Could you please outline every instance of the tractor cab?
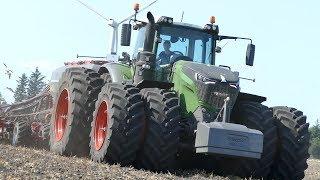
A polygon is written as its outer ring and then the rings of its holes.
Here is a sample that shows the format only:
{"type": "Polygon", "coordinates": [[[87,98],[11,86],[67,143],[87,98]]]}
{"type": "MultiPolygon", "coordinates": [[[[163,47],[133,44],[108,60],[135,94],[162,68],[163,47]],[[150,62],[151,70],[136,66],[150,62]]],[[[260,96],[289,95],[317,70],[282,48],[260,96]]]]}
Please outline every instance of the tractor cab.
{"type": "MultiPolygon", "coordinates": [[[[219,35],[219,30],[218,25],[215,24],[215,17],[211,16],[210,23],[202,27],[186,23],[174,22],[172,18],[164,16],[161,17],[155,22],[151,13],[149,15],[153,22],[144,22],[136,20],[136,24],[134,24],[133,29],[138,31],[137,36],[137,40],[133,50],[132,62],[142,61],[139,63],[132,63],[135,65],[134,70],[136,75],[142,76],[138,81],[137,84],[141,81],[160,82],[156,84],[168,83],[172,82],[172,72],[175,66],[178,61],[185,61],[208,66],[215,66],[215,53],[221,53],[221,48],[216,46],[216,43],[225,39],[243,39],[252,41],[251,39],[231,36],[223,36],[219,35]],[[147,58],[149,62],[142,62],[147,58]],[[143,74],[148,74],[145,76],[141,75],[143,74]],[[137,73],[137,66],[139,66],[137,73]]],[[[124,24],[122,28],[121,45],[126,46],[130,46],[131,34],[131,24],[124,24]]],[[[252,67],[253,63],[255,47],[251,42],[247,49],[246,64],[252,67]]]]}
{"type": "MultiPolygon", "coordinates": [[[[215,43],[213,35],[205,31],[200,27],[199,27],[184,23],[164,23],[160,21],[156,33],[156,40],[154,48],[154,53],[156,56],[156,63],[159,75],[157,75],[159,81],[170,81],[170,75],[174,64],[179,61],[186,61],[209,65],[214,65],[214,55],[215,43]]],[[[166,18],[160,18],[161,20],[166,18]]]]}
{"type": "Polygon", "coordinates": [[[181,23],[170,26],[160,26],[158,31],[156,35],[157,41],[155,46],[157,61],[158,65],[163,65],[172,64],[178,60],[194,61],[195,62],[211,65],[214,64],[212,53],[215,45],[213,38],[213,36],[205,32],[198,28],[191,27],[181,23]]]}
{"type": "MultiPolygon", "coordinates": [[[[199,27],[184,23],[173,23],[171,24],[160,24],[157,26],[155,46],[154,49],[154,54],[156,54],[157,65],[160,66],[172,64],[178,60],[182,58],[183,60],[190,61],[212,65],[214,64],[214,56],[213,51],[215,46],[215,42],[213,37],[210,33],[205,32],[199,27]]],[[[137,57],[138,53],[142,51],[143,49],[144,36],[145,32],[145,26],[139,29],[136,45],[135,45],[133,57],[137,57]]]]}
{"type": "MultiPolygon", "coordinates": [[[[172,18],[162,16],[157,22],[155,26],[155,36],[152,51],[155,57],[156,81],[164,81],[166,82],[170,81],[170,76],[172,69],[173,65],[178,61],[189,61],[209,65],[214,65],[215,60],[215,54],[214,52],[216,44],[215,38],[212,33],[203,28],[191,24],[183,23],[173,22],[172,18]]],[[[138,26],[138,30],[137,39],[133,52],[133,61],[137,60],[139,53],[143,51],[146,34],[146,22],[142,25],[138,26]]]]}

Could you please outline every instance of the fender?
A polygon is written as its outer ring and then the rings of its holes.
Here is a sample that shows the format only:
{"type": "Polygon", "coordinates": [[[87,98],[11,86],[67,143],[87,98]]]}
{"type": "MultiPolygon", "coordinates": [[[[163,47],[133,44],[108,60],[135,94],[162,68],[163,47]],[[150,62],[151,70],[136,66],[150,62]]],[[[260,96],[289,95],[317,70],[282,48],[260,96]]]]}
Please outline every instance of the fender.
{"type": "Polygon", "coordinates": [[[91,69],[97,72],[98,72],[101,66],[102,65],[94,64],[81,64],[83,65],[67,66],[62,66],[56,69],[52,72],[51,78],[49,84],[50,88],[50,92],[52,96],[52,97],[56,97],[55,96],[57,89],[57,85],[62,75],[67,69],[75,67],[83,67],[89,69],[91,69]]]}
{"type": "Polygon", "coordinates": [[[56,93],[57,88],[56,86],[60,79],[62,75],[67,69],[75,67],[83,67],[89,69],[91,69],[98,73],[102,74],[107,72],[110,73],[113,82],[117,82],[132,81],[132,74],[130,66],[125,64],[113,62],[112,62],[101,65],[95,64],[86,64],[71,66],[63,66],[56,69],[52,72],[51,78],[49,83],[50,87],[50,92],[54,94],[56,93]]]}
{"type": "Polygon", "coordinates": [[[62,75],[66,70],[67,69],[75,67],[85,67],[83,68],[94,70],[96,72],[98,72],[101,66],[102,65],[92,64],[81,64],[83,65],[69,66],[63,66],[58,68],[53,71],[51,76],[50,83],[55,83],[59,82],[60,79],[62,75]]]}
{"type": "Polygon", "coordinates": [[[256,95],[240,92],[239,93],[236,101],[238,102],[241,101],[252,101],[260,103],[264,102],[268,99],[265,97],[256,95]]]}

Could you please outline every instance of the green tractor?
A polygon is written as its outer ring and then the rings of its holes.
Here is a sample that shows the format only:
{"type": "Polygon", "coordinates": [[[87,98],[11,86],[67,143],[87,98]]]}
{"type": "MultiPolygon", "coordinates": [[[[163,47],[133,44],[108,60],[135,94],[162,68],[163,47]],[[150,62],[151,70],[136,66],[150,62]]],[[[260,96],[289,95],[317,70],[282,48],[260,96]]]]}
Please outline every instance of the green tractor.
{"type": "Polygon", "coordinates": [[[165,171],[184,168],[195,168],[224,174],[231,174],[243,177],[287,179],[303,179],[307,164],[309,141],[308,123],[302,112],[290,107],[276,107],[270,108],[262,104],[267,98],[239,91],[239,72],[234,72],[227,66],[215,66],[215,55],[222,50],[217,46],[217,42],[227,39],[242,39],[251,41],[247,46],[246,65],[253,67],[255,47],[251,39],[220,35],[218,26],[211,18],[211,23],[201,27],[185,23],[174,22],[172,18],[162,16],[156,23],[150,11],[147,15],[148,23],[133,18],[129,24],[123,24],[121,34],[121,46],[130,46],[132,29],[137,31],[137,40],[131,58],[127,53],[123,53],[124,57],[115,62],[90,61],[89,66],[83,63],[60,69],[59,82],[52,86],[54,97],[50,134],[50,144],[51,150],[60,154],[84,156],[90,154],[92,160],[99,162],[118,163],[156,171],[165,171]]]}

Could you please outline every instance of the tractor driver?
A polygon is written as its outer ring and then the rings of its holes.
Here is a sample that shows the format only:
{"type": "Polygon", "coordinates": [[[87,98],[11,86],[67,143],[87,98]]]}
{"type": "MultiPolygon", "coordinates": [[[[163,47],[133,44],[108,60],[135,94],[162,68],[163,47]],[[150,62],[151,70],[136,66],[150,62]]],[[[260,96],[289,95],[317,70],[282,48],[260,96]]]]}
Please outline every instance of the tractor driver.
{"type": "Polygon", "coordinates": [[[160,53],[158,58],[160,62],[159,64],[162,65],[171,63],[170,62],[170,57],[175,54],[171,51],[170,50],[171,44],[169,40],[165,40],[163,44],[164,51],[163,51],[160,53]]]}

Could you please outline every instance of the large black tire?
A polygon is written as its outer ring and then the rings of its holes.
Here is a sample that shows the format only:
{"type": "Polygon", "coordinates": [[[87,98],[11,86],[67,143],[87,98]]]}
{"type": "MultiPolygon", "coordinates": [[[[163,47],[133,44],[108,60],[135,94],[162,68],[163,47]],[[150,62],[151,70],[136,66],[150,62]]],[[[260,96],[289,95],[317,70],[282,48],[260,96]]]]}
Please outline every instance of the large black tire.
{"type": "Polygon", "coordinates": [[[17,121],[14,125],[13,131],[12,133],[11,144],[14,146],[32,146],[34,145],[34,141],[32,137],[30,125],[26,122],[28,121],[17,121]]]}
{"type": "Polygon", "coordinates": [[[231,116],[231,121],[235,123],[241,124],[247,126],[248,128],[260,130],[264,134],[263,151],[260,159],[233,158],[224,158],[220,162],[223,169],[219,170],[226,174],[230,174],[246,178],[251,178],[249,177],[258,178],[268,178],[276,153],[277,133],[276,127],[273,119],[273,115],[271,110],[267,107],[261,104],[256,102],[244,101],[245,102],[240,102],[235,105],[234,110],[231,116]]]}
{"type": "Polygon", "coordinates": [[[101,75],[100,77],[104,80],[105,83],[111,83],[112,82],[112,78],[109,72],[106,72],[102,74],[101,75]]]}
{"type": "Polygon", "coordinates": [[[278,145],[277,156],[276,160],[273,167],[273,171],[272,178],[277,179],[291,180],[292,179],[303,179],[305,175],[304,172],[308,167],[307,160],[310,156],[308,152],[310,135],[308,129],[309,125],[306,121],[306,116],[304,116],[302,112],[294,108],[286,107],[273,107],[273,113],[276,119],[277,126],[279,139],[278,145]]]}
{"type": "Polygon", "coordinates": [[[147,126],[143,145],[137,164],[138,168],[148,169],[156,171],[160,171],[171,170],[175,169],[177,162],[177,154],[179,142],[179,138],[180,122],[181,117],[180,112],[179,100],[175,92],[172,91],[159,89],[155,88],[156,89],[145,89],[143,93],[147,118],[147,126]]]}
{"type": "Polygon", "coordinates": [[[88,156],[89,152],[89,140],[90,126],[92,119],[92,114],[94,110],[94,104],[103,84],[103,80],[99,76],[99,74],[89,69],[75,67],[67,69],[63,74],[58,85],[59,89],[55,99],[50,126],[50,147],[51,151],[64,155],[88,156]],[[63,131],[59,131],[59,126],[62,127],[63,131]],[[65,102],[64,99],[68,99],[65,102]],[[67,114],[62,115],[63,113],[67,114]]]}
{"type": "Polygon", "coordinates": [[[91,126],[92,126],[90,135],[91,139],[90,144],[90,149],[91,159],[99,162],[118,163],[125,166],[130,165],[136,160],[137,153],[140,147],[142,140],[145,123],[145,114],[143,101],[139,89],[132,85],[115,83],[107,83],[102,89],[96,102],[96,109],[93,114],[93,119],[91,126]],[[99,139],[102,140],[99,144],[99,139]]]}

